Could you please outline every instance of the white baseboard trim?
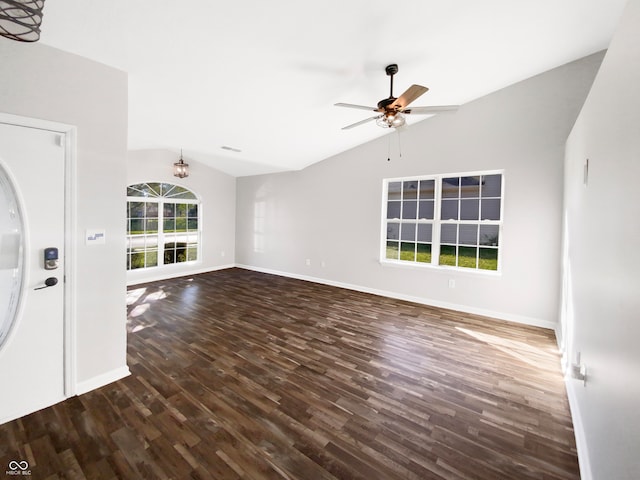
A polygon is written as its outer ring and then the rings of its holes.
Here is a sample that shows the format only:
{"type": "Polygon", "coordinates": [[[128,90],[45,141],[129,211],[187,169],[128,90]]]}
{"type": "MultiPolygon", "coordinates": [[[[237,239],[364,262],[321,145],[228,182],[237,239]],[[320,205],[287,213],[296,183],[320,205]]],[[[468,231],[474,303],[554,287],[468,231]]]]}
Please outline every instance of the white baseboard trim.
{"type": "Polygon", "coordinates": [[[574,388],[580,388],[577,381],[565,375],[565,384],[571,413],[578,456],[581,480],[593,480],[592,470],[591,469],[586,436],[576,393],[574,388]]]}
{"type": "Polygon", "coordinates": [[[425,305],[467,313],[485,316],[502,320],[548,329],[555,330],[557,326],[555,322],[524,316],[477,308],[464,305],[449,303],[421,297],[412,296],[390,291],[376,289],[319,278],[247,265],[241,264],[235,264],[236,267],[254,271],[288,277],[347,289],[376,295],[391,298],[408,301],[425,305]]]}
{"type": "Polygon", "coordinates": [[[235,264],[229,264],[218,266],[191,270],[189,271],[181,270],[173,272],[169,271],[163,271],[149,275],[140,275],[140,276],[128,274],[127,277],[127,286],[135,285],[170,279],[211,272],[235,267],[235,264]]]}
{"type": "Polygon", "coordinates": [[[99,375],[87,380],[76,383],[76,394],[81,395],[131,375],[128,367],[124,366],[99,375]]]}

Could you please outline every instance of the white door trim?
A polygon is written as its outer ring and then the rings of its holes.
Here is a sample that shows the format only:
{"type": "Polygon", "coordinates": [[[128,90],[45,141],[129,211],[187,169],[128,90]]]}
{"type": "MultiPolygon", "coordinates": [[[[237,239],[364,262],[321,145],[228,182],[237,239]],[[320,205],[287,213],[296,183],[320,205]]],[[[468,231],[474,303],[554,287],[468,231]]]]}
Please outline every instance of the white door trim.
{"type": "Polygon", "coordinates": [[[77,337],[76,314],[76,282],[77,234],[77,178],[76,172],[77,160],[77,127],[72,125],[4,113],[0,112],[0,123],[55,132],[60,134],[60,140],[65,152],[65,227],[64,231],[65,241],[65,276],[64,280],[65,292],[63,320],[64,326],[64,394],[67,399],[76,394],[77,386],[77,374],[76,341],[77,337]]]}

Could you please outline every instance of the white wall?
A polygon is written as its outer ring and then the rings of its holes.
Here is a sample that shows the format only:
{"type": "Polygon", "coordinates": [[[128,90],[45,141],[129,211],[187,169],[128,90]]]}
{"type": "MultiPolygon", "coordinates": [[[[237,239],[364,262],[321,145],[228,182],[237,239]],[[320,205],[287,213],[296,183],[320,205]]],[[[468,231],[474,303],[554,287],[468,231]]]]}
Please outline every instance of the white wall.
{"type": "Polygon", "coordinates": [[[77,302],[76,306],[77,324],[77,375],[78,389],[82,391],[107,382],[126,373],[126,321],[124,256],[125,199],[122,193],[126,183],[127,109],[127,77],[125,73],[41,44],[24,44],[0,38],[0,112],[48,120],[77,126],[77,230],[75,234],[77,246],[77,302]],[[104,228],[106,232],[106,244],[98,246],[85,246],[84,241],[85,229],[104,228]]]}
{"type": "Polygon", "coordinates": [[[565,186],[565,266],[564,328],[568,359],[574,362],[577,351],[587,368],[587,386],[576,380],[568,380],[568,390],[571,401],[584,480],[634,480],[640,478],[640,336],[640,187],[640,35],[640,0],[631,0],[626,10],[586,102],[567,143],[565,186]],[[585,160],[589,159],[588,185],[582,183],[585,160]]]}
{"type": "Polygon", "coordinates": [[[134,270],[127,273],[127,284],[133,284],[215,270],[233,265],[235,256],[235,226],[236,178],[200,163],[185,152],[184,159],[190,166],[190,175],[182,180],[173,176],[173,165],[179,158],[179,154],[165,150],[141,150],[128,152],[127,171],[127,184],[132,184],[151,181],[174,183],[189,189],[198,195],[201,201],[200,206],[202,238],[198,261],[194,264],[176,264],[147,269],[134,270]]]}
{"type": "MultiPolygon", "coordinates": [[[[561,232],[562,178],[564,144],[598,68],[603,54],[597,54],[527,80],[465,105],[455,115],[440,115],[413,125],[400,136],[402,157],[398,158],[397,136],[386,136],[297,172],[238,178],[236,261],[242,265],[414,300],[554,328],[557,321],[559,301],[559,272],[561,232]],[[462,172],[492,169],[505,169],[505,209],[501,276],[432,268],[422,269],[383,266],[379,263],[382,178],[462,172]],[[448,279],[455,279],[456,288],[448,288],[448,279]],[[387,162],[390,137],[392,158],[387,162]]],[[[380,128],[372,124],[358,128],[380,128]]]]}

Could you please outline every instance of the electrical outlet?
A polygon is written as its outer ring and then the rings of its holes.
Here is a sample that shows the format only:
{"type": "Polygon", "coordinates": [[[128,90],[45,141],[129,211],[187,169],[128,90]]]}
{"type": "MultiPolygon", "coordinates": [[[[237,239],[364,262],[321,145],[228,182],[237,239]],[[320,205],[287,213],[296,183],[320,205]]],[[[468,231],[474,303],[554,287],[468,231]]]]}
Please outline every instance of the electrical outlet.
{"type": "Polygon", "coordinates": [[[455,288],[455,279],[449,279],[448,282],[448,287],[451,288],[455,288]]]}

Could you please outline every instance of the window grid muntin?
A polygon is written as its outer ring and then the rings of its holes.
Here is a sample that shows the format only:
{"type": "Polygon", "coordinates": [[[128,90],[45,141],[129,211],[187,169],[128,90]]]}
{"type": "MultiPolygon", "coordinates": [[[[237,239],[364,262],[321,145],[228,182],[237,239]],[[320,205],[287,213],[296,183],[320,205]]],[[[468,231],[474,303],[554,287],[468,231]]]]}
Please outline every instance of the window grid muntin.
{"type": "MultiPolygon", "coordinates": [[[[383,217],[383,242],[381,248],[381,261],[390,261],[395,263],[440,266],[487,272],[495,272],[501,270],[502,220],[504,189],[504,171],[484,171],[483,172],[407,177],[384,180],[383,203],[385,210],[383,217]],[[402,206],[398,217],[389,218],[389,202],[394,201],[402,203],[405,182],[434,182],[434,204],[432,220],[417,219],[416,234],[420,224],[430,224],[432,229],[431,243],[415,241],[416,253],[420,245],[430,245],[430,262],[402,259],[402,229],[400,225],[400,235],[397,240],[389,239],[385,231],[390,223],[401,224],[409,220],[402,213],[402,206]],[[445,225],[455,225],[457,231],[460,225],[476,225],[476,244],[459,244],[457,236],[455,244],[441,241],[441,228],[445,225]],[[478,220],[460,219],[460,204],[461,200],[477,200],[478,220]],[[498,220],[482,220],[483,200],[497,200],[498,220]],[[447,199],[456,200],[458,204],[456,219],[442,220],[442,202],[447,199]],[[465,251],[475,249],[475,265],[471,268],[460,264],[460,247],[465,251]],[[494,195],[484,195],[483,180],[490,177],[498,180],[498,188],[493,190],[494,195]],[[483,243],[481,236],[486,227],[495,227],[495,242],[483,243]],[[457,188],[451,189],[443,195],[443,182],[444,178],[459,178],[457,188]],[[446,262],[442,262],[441,247],[444,247],[444,254],[453,247],[455,262],[451,266],[446,262]],[[496,252],[491,254],[496,268],[481,268],[481,261],[487,257],[487,252],[496,252]],[[477,188],[465,186],[461,178],[475,177],[479,179],[477,188]],[[391,242],[394,244],[395,257],[389,254],[391,242]],[[396,185],[394,193],[389,191],[390,185],[396,185]],[[398,193],[397,185],[401,186],[398,193]]],[[[417,200],[420,200],[420,187],[417,200]]],[[[420,213],[418,207],[418,218],[420,213]]]]}
{"type": "Polygon", "coordinates": [[[183,187],[163,182],[148,182],[140,184],[130,185],[127,189],[128,194],[135,194],[127,196],[127,270],[132,270],[186,262],[197,261],[200,242],[200,203],[194,193],[183,187]],[[173,229],[164,230],[165,205],[171,206],[175,213],[173,219],[184,219],[184,230],[178,228],[177,222],[173,229]],[[143,230],[139,233],[131,234],[133,219],[143,221],[146,228],[148,219],[157,222],[157,231],[143,230]],[[143,216],[132,217],[132,204],[142,204],[143,216]],[[162,193],[175,195],[172,197],[162,197],[162,193]],[[157,212],[157,216],[149,217],[148,212],[153,213],[157,212]],[[180,207],[182,207],[183,215],[177,215],[180,207]],[[133,267],[135,256],[138,266],[133,267]],[[185,237],[185,242],[180,242],[181,237],[185,237]]]}

